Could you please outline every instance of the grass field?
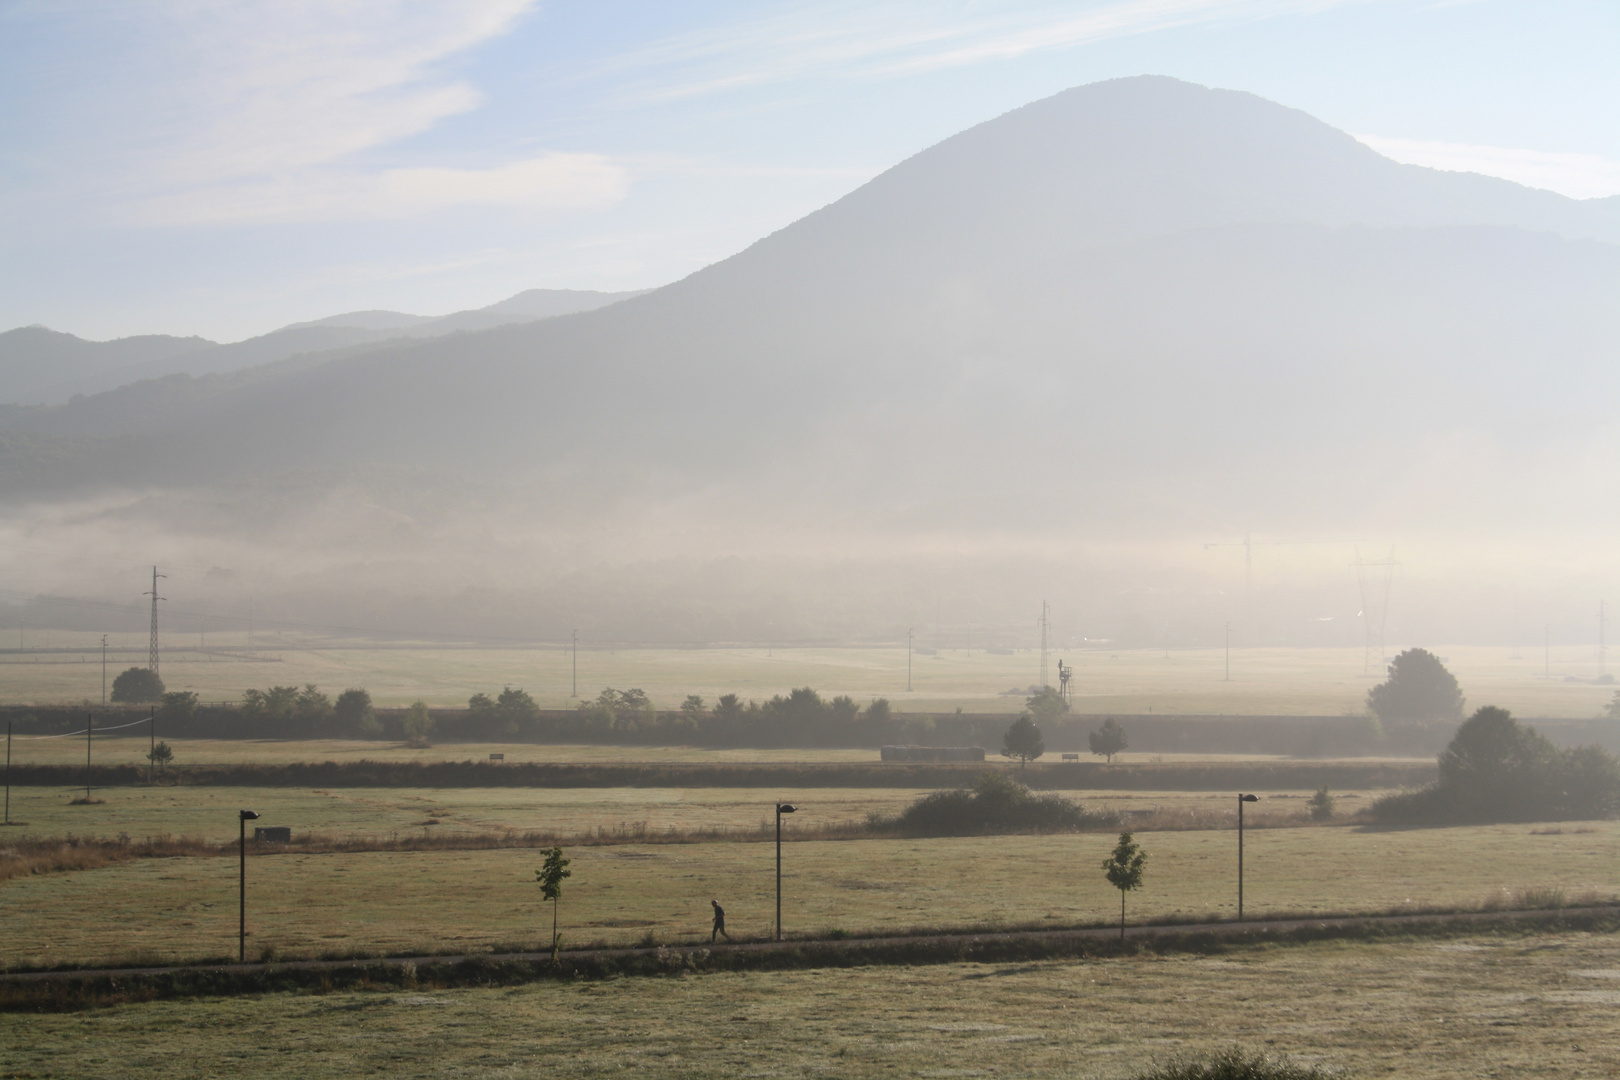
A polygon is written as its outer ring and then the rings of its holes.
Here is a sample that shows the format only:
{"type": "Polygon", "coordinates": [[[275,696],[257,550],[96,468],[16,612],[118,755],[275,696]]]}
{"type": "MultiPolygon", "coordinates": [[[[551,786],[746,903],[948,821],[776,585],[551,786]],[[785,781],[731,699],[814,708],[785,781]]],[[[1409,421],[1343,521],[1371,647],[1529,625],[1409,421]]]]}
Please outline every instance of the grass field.
{"type": "MultiPolygon", "coordinates": [[[[374,761],[387,762],[485,761],[491,753],[503,753],[507,762],[625,763],[630,762],[750,763],[769,762],[816,763],[872,762],[880,760],[876,749],[713,749],[679,746],[675,747],[501,743],[444,743],[416,749],[397,741],[324,739],[314,740],[250,740],[166,739],[174,752],[176,765],[374,761]]],[[[15,763],[82,765],[86,757],[83,735],[76,738],[13,737],[15,763]]],[[[92,750],[96,764],[135,764],[145,768],[149,742],[146,732],[137,727],[138,735],[96,737],[92,750]]],[[[1260,755],[1248,755],[1239,760],[1264,760],[1260,755]]],[[[1207,761],[1206,756],[1184,755],[1207,761]]]]}
{"type": "Polygon", "coordinates": [[[1620,943],[1608,935],[1570,934],[1238,949],[1214,956],[707,975],[494,989],[336,993],[160,1002],[63,1015],[0,1015],[0,1071],[7,1075],[111,1080],[132,1075],[164,1080],[215,1076],[315,1078],[386,1074],[399,1077],[824,1076],[860,1078],[1000,1075],[1122,1080],[1176,1053],[1239,1046],[1280,1052],[1360,1078],[1607,1077],[1620,1073],[1620,943]]]}
{"type": "MultiPolygon", "coordinates": [[[[539,947],[550,925],[533,878],[539,855],[531,850],[273,854],[248,860],[250,951],[272,948],[281,956],[539,947]]],[[[920,927],[1064,925],[1117,918],[1118,898],[1097,868],[1114,842],[1110,834],[917,840],[803,841],[786,845],[784,914],[788,931],[890,931],[920,927]]],[[[1606,822],[1552,831],[1516,826],[1369,832],[1343,827],[1251,831],[1246,852],[1246,910],[1250,913],[1471,906],[1504,892],[1558,885],[1570,896],[1620,892],[1620,871],[1612,856],[1620,824],[1606,822]]],[[[13,879],[4,886],[9,931],[0,941],[0,962],[7,966],[212,957],[233,950],[236,926],[236,860],[224,857],[141,859],[100,869],[13,879]]],[[[567,943],[706,940],[709,898],[725,903],[735,934],[765,935],[773,908],[773,844],[752,842],[572,847],[573,871],[560,912],[567,943]]],[[[1138,834],[1151,857],[1145,887],[1129,899],[1132,918],[1229,916],[1235,907],[1235,836],[1229,830],[1138,834]]]]}
{"type": "MultiPolygon", "coordinates": [[[[578,690],[589,697],[605,686],[643,688],[659,708],[675,708],[689,692],[711,700],[728,691],[759,700],[807,684],[828,695],[846,693],[863,702],[884,695],[901,711],[1017,711],[1022,699],[1002,693],[1038,682],[1038,651],[999,655],[979,650],[950,650],[913,657],[912,692],[907,692],[905,648],[586,649],[579,651],[578,690]]],[[[543,707],[570,707],[571,655],[560,648],[494,649],[322,642],[260,636],[251,652],[221,653],[224,646],[248,643],[210,638],[211,654],[187,650],[173,638],[161,666],[168,688],[194,690],[205,700],[237,700],[245,688],[313,683],[333,692],[364,685],[382,705],[406,705],[420,697],[435,706],[460,706],[476,691],[495,692],[505,685],[525,687],[543,707]]],[[[1055,650],[1076,669],[1074,706],[1078,712],[1156,712],[1197,714],[1336,715],[1363,710],[1366,690],[1384,675],[1364,676],[1360,649],[1234,648],[1229,683],[1222,650],[1055,650]]],[[[1526,717],[1592,718],[1610,700],[1615,688],[1593,684],[1597,662],[1590,646],[1553,649],[1545,676],[1540,651],[1421,643],[1443,655],[1473,705],[1498,704],[1526,717]]],[[[0,652],[0,702],[100,702],[99,634],[55,631],[29,638],[27,650],[0,652]]],[[[112,635],[118,651],[110,670],[145,663],[145,637],[112,635]]]]}
{"type": "MultiPolygon", "coordinates": [[[[73,805],[84,789],[14,787],[11,793],[11,820],[22,823],[0,839],[75,836],[90,838],[185,836],[223,843],[236,837],[236,812],[245,807],[263,814],[260,824],[289,826],[299,835],[309,832],[378,836],[430,829],[440,832],[506,830],[574,833],[638,824],[654,831],[757,827],[770,819],[775,800],[790,797],[803,808],[801,816],[787,820],[788,830],[864,821],[870,813],[893,814],[924,792],[902,788],[816,788],[801,792],[739,788],[464,788],[428,789],[352,788],[314,789],[158,785],[97,789],[98,804],[73,805]]],[[[1188,811],[1231,816],[1235,805],[1231,794],[1206,792],[1122,792],[1070,791],[1061,793],[1092,806],[1176,814],[1188,811]]],[[[1245,820],[1257,825],[1295,821],[1303,815],[1304,791],[1265,791],[1260,805],[1249,808],[1245,820]]],[[[1384,792],[1372,790],[1336,794],[1341,812],[1353,813],[1384,792]]]]}
{"type": "MultiPolygon", "coordinates": [[[[175,766],[248,763],[279,764],[310,762],[457,762],[486,760],[491,753],[502,753],[508,763],[579,763],[583,764],[672,763],[873,763],[881,760],[877,749],[714,749],[685,746],[628,746],[515,743],[446,743],[415,749],[397,741],[325,739],[315,740],[250,740],[166,739],[173,751],[175,766]]],[[[17,764],[83,765],[86,741],[81,737],[13,737],[13,761],[17,764]]],[[[138,734],[95,736],[91,752],[96,765],[132,764],[145,768],[150,742],[142,724],[134,729],[138,734]]],[[[1115,756],[1115,762],[1254,762],[1294,760],[1284,755],[1126,752],[1115,756]]],[[[987,766],[1004,767],[1010,762],[987,747],[987,766]]],[[[1367,763],[1421,760],[1412,758],[1386,757],[1352,759],[1367,763]]],[[[1055,746],[1040,761],[1055,763],[1061,750],[1055,746]]],[[[1102,760],[1077,747],[1088,763],[1102,760]]]]}

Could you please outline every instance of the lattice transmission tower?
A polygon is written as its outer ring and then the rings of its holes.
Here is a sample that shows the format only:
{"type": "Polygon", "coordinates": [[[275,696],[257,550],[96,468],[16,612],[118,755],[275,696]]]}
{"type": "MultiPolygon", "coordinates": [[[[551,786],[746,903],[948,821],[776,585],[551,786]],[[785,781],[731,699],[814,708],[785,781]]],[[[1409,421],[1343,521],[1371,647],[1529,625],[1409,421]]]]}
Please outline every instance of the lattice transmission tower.
{"type": "Polygon", "coordinates": [[[1364,625],[1364,676],[1373,675],[1372,660],[1375,651],[1379,659],[1379,670],[1388,664],[1384,649],[1388,607],[1394,570],[1397,565],[1392,545],[1387,557],[1380,559],[1363,559],[1358,544],[1354,565],[1356,569],[1362,604],[1361,613],[1364,625]]]}
{"type": "Polygon", "coordinates": [[[155,677],[159,675],[159,638],[158,601],[166,599],[158,595],[158,579],[167,577],[158,573],[157,567],[153,566],[152,590],[146,594],[152,597],[149,645],[149,669],[155,677]]]}
{"type": "Polygon", "coordinates": [[[1042,607],[1042,612],[1039,623],[1041,633],[1040,652],[1040,688],[1045,689],[1050,687],[1048,660],[1049,619],[1049,604],[1043,600],[1042,607]]]}

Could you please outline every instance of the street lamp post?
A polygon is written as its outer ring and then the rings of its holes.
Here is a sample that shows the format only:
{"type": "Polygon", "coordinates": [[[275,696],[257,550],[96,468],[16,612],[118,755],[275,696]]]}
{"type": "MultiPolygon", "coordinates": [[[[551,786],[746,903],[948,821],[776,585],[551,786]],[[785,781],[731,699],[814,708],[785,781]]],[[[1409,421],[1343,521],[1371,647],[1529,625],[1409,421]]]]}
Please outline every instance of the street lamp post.
{"type": "Polygon", "coordinates": [[[249,810],[240,810],[239,815],[239,962],[245,962],[245,828],[247,820],[257,820],[260,816],[257,812],[249,810]]]}
{"type": "Polygon", "coordinates": [[[1243,921],[1243,838],[1244,804],[1258,802],[1258,796],[1251,794],[1238,794],[1238,894],[1237,917],[1239,921],[1243,921]]]}
{"type": "Polygon", "coordinates": [[[796,805],[778,802],[775,806],[776,818],[776,917],[775,940],[781,941],[782,924],[782,815],[796,812],[796,805]]]}

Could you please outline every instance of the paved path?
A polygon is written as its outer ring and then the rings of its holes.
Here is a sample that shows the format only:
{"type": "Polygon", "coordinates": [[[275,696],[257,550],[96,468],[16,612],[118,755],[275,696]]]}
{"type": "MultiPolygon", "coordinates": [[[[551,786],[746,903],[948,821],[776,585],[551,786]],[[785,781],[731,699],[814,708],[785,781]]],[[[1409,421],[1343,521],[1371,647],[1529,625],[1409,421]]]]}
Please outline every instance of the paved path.
{"type": "MultiPolygon", "coordinates": [[[[655,954],[661,947],[675,953],[705,948],[714,953],[761,953],[813,947],[831,952],[860,950],[864,946],[954,943],[968,946],[988,942],[1118,940],[1121,931],[1114,927],[859,937],[840,939],[791,939],[781,942],[742,942],[711,945],[700,941],[651,947],[561,951],[560,960],[591,960],[655,954]]],[[[1501,923],[1545,917],[1552,914],[1585,915],[1617,912],[1612,905],[1549,910],[1503,911],[1349,916],[1150,925],[1126,925],[1125,938],[1156,938],[1210,934],[1233,940],[1264,938],[1269,934],[1308,928],[1326,929],[1368,924],[1418,928],[1456,922],[1501,923]]],[[[0,974],[0,984],[164,975],[185,972],[251,973],[272,970],[343,970],[375,966],[452,965],[463,962],[549,961],[550,951],[531,952],[415,955],[384,958],[107,968],[0,974]]]]}

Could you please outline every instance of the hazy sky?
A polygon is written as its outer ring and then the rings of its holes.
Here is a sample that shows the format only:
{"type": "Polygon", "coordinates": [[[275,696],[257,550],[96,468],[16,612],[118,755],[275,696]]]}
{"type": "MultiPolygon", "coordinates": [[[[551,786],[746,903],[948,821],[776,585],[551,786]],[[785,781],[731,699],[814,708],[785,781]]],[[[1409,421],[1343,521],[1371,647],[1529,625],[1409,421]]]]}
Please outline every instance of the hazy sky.
{"type": "Polygon", "coordinates": [[[143,332],[196,333],[228,341],[338,311],[383,307],[431,315],[486,304],[531,286],[618,289],[659,285],[724,256],[840,195],[902,158],[959,130],[1064,88],[1116,76],[1153,73],[1252,92],[1307,111],[1404,161],[1488,172],[1585,198],[1620,193],[1620,3],[1544,0],[1102,0],[1066,3],[887,2],[420,0],[331,2],[0,0],[0,329],[36,322],[96,339],[143,332]]]}

